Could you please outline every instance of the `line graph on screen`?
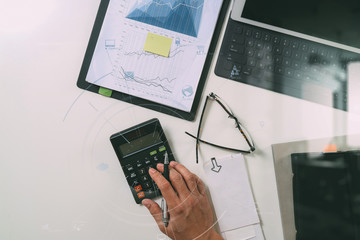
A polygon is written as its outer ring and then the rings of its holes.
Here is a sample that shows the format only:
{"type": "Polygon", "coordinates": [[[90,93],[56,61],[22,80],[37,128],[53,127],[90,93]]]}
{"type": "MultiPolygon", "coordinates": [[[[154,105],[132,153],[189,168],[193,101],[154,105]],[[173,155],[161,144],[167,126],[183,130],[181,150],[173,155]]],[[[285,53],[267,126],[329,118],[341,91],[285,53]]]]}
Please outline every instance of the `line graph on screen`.
{"type": "Polygon", "coordinates": [[[107,64],[111,66],[112,72],[107,78],[112,78],[115,85],[124,92],[131,92],[135,91],[142,94],[149,95],[155,95],[164,98],[168,98],[174,92],[174,88],[178,81],[179,71],[185,71],[182,67],[185,52],[187,48],[192,47],[187,44],[183,43],[179,40],[175,40],[175,43],[169,54],[169,57],[165,57],[144,51],[142,48],[146,35],[136,32],[138,31],[125,31],[123,37],[117,41],[105,40],[105,49],[107,57],[107,64]]]}

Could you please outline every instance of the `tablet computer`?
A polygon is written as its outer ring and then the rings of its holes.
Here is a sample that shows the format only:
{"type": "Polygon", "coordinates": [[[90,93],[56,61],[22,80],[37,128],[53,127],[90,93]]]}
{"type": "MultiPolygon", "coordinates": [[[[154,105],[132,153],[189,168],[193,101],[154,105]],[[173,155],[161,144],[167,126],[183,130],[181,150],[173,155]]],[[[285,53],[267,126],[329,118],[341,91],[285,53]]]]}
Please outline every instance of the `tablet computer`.
{"type": "Polygon", "coordinates": [[[102,0],[98,12],[76,86],[97,93],[104,89],[112,90],[108,96],[117,99],[188,120],[194,119],[213,54],[221,28],[230,0],[147,0],[143,1],[127,0],[102,0]]]}

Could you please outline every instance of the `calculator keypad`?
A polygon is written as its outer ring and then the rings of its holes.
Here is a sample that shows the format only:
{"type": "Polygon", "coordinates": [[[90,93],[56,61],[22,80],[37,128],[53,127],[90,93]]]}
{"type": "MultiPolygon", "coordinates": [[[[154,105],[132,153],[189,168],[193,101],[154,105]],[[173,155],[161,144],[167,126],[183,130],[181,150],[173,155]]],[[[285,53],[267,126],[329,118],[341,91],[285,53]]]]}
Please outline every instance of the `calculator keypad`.
{"type": "Polygon", "coordinates": [[[126,159],[126,163],[122,166],[129,185],[135,200],[137,203],[141,203],[142,199],[147,198],[153,198],[162,194],[159,189],[155,183],[151,178],[148,172],[149,168],[151,167],[156,169],[156,165],[159,163],[163,163],[164,159],[164,155],[167,150],[168,152],[170,161],[174,161],[173,155],[169,151],[164,145],[160,145],[150,150],[146,150],[130,157],[126,159]]]}

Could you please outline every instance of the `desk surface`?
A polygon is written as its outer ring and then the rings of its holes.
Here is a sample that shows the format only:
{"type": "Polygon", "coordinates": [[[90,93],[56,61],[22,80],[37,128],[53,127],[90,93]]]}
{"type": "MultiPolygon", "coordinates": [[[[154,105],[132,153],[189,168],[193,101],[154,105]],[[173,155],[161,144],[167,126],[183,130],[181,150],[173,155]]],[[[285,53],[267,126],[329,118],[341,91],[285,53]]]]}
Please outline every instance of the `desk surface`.
{"type": "MultiPolygon", "coordinates": [[[[1,195],[0,214],[0,239],[120,239],[163,239],[147,209],[134,203],[109,140],[111,134],[154,117],[159,117],[177,160],[202,177],[202,162],[210,161],[210,157],[223,156],[230,153],[201,145],[201,164],[195,165],[195,141],[186,136],[184,131],[196,132],[199,114],[193,123],[79,89],[75,86],[97,10],[100,1],[41,0],[29,1],[4,2],[0,12],[0,67],[0,86],[2,90],[0,97],[0,106],[3,111],[1,119],[0,184],[1,195]]],[[[360,115],[351,114],[247,85],[220,78],[214,75],[215,55],[203,95],[213,91],[225,99],[251,134],[257,146],[256,153],[246,158],[251,183],[266,239],[283,239],[283,234],[271,147],[272,143],[277,143],[360,133],[360,115]]],[[[232,143],[241,137],[233,133],[233,123],[226,124],[222,114],[217,114],[215,106],[204,128],[203,139],[223,139],[223,143],[232,143]],[[223,126],[224,130],[220,132],[215,126],[223,126]]]]}

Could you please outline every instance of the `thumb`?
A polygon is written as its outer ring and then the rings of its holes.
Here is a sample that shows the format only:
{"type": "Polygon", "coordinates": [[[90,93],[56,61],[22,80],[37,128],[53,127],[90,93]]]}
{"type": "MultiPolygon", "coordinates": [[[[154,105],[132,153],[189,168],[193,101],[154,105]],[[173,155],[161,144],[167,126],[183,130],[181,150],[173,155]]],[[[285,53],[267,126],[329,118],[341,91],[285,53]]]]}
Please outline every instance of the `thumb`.
{"type": "Polygon", "coordinates": [[[161,209],[159,205],[157,203],[150,199],[144,199],[142,202],[143,205],[149,210],[150,214],[151,214],[158,225],[161,230],[163,226],[162,221],[161,209]]]}

